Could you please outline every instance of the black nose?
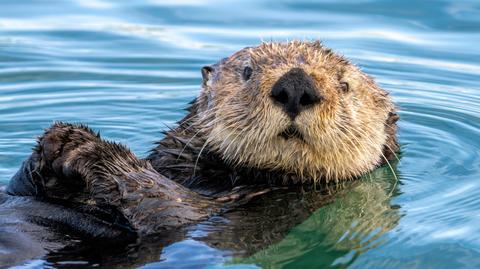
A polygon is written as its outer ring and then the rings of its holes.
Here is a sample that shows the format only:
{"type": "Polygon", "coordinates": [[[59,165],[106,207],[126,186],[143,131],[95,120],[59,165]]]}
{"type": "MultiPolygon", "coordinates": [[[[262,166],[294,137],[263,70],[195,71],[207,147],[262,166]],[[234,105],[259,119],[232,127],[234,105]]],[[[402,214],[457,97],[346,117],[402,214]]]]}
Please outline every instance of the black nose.
{"type": "Polygon", "coordinates": [[[281,105],[284,110],[292,120],[302,111],[321,101],[322,99],[321,95],[319,94],[312,77],[307,74],[300,68],[293,68],[283,75],[274,85],[270,94],[277,104],[281,105]]]}

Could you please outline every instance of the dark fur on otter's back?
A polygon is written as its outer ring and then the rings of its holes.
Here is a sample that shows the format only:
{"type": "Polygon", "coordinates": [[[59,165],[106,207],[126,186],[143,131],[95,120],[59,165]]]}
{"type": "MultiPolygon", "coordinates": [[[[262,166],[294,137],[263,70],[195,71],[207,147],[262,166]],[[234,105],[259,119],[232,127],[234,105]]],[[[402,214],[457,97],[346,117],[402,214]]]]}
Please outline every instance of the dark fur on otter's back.
{"type": "Polygon", "coordinates": [[[234,208],[281,186],[302,185],[315,185],[355,178],[394,158],[398,148],[396,133],[398,116],[388,94],[382,90],[368,77],[342,57],[336,55],[316,42],[295,42],[288,43],[268,43],[252,48],[246,48],[212,66],[204,68],[202,90],[197,99],[192,102],[187,115],[174,129],[164,132],[164,137],[145,160],[138,159],[127,147],[104,140],[84,125],[56,123],[41,136],[33,152],[10,182],[6,194],[0,194],[0,211],[18,208],[18,218],[27,223],[70,227],[79,233],[97,238],[116,238],[159,233],[175,230],[234,208]],[[14,196],[30,196],[32,205],[53,210],[28,212],[28,206],[5,202],[14,196]],[[289,99],[283,101],[270,92],[273,87],[289,99]],[[305,91],[294,100],[291,91],[305,91]],[[290,85],[289,78],[301,81],[290,85]],[[295,85],[301,85],[310,89],[297,89],[295,85]]]}

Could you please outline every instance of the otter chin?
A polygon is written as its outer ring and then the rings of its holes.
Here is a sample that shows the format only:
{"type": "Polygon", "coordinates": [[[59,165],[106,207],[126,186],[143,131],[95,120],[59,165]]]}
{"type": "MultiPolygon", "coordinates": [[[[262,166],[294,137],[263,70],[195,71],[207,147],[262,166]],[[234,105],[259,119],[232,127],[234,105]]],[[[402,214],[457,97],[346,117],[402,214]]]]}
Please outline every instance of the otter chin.
{"type": "Polygon", "coordinates": [[[51,227],[69,227],[83,235],[106,239],[157,233],[180,228],[221,213],[278,188],[276,184],[298,184],[310,185],[356,178],[393,159],[399,148],[396,136],[398,115],[390,96],[356,66],[343,57],[324,47],[320,42],[293,41],[284,43],[270,42],[245,48],[214,64],[202,68],[202,84],[198,97],[189,105],[187,115],[173,128],[164,132],[164,137],[145,159],[140,159],[125,146],[105,140],[86,126],[59,122],[54,124],[40,136],[33,151],[9,183],[6,193],[0,192],[0,213],[8,215],[15,211],[15,225],[34,224],[37,231],[25,233],[42,247],[47,248],[41,235],[51,227]],[[11,196],[31,196],[31,200],[11,196]]]}

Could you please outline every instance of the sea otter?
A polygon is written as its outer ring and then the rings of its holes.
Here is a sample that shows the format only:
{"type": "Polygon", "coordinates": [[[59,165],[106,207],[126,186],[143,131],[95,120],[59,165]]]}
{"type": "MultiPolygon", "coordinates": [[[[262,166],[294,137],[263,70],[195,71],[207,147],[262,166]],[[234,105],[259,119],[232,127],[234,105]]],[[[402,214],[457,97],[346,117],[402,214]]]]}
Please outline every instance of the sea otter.
{"type": "Polygon", "coordinates": [[[323,46],[320,42],[294,41],[285,43],[270,42],[243,49],[213,65],[202,68],[202,88],[199,95],[190,105],[187,116],[174,128],[165,132],[164,137],[146,159],[139,159],[125,146],[101,139],[100,135],[83,125],[58,122],[46,130],[40,138],[33,152],[10,182],[5,195],[0,193],[0,212],[13,208],[25,221],[46,226],[60,223],[82,233],[98,238],[117,238],[124,235],[145,235],[174,230],[224,212],[274,189],[291,185],[314,186],[354,179],[393,159],[399,148],[396,136],[398,115],[390,96],[367,75],[346,59],[323,46]],[[12,196],[29,196],[19,204],[8,202],[20,198],[12,196]],[[47,210],[27,211],[30,206],[47,210]]]}

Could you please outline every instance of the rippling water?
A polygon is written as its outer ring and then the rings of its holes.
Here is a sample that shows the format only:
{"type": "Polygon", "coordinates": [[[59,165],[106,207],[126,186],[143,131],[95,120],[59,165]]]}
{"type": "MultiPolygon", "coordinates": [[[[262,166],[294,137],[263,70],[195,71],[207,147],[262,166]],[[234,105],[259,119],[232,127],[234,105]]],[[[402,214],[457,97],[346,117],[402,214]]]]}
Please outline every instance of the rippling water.
{"type": "MultiPolygon", "coordinates": [[[[393,165],[399,180],[397,184],[388,167],[378,169],[294,226],[279,239],[266,246],[254,249],[254,240],[243,242],[250,251],[238,252],[206,243],[202,238],[213,229],[199,225],[184,238],[157,250],[144,262],[145,268],[168,267],[222,267],[307,268],[316,267],[389,268],[479,268],[480,264],[480,88],[480,3],[475,1],[344,1],[341,5],[335,1],[213,1],[189,0],[181,2],[153,0],[131,1],[81,0],[75,1],[5,0],[0,3],[0,185],[6,183],[30,152],[36,136],[55,120],[87,123],[105,137],[127,144],[140,156],[145,156],[153,142],[161,138],[160,132],[183,116],[186,105],[198,92],[200,81],[200,67],[214,62],[245,46],[256,44],[261,40],[322,39],[326,45],[342,53],[376,78],[380,85],[391,92],[400,109],[401,116],[399,138],[402,145],[401,160],[393,165]]],[[[29,266],[91,265],[95,259],[79,255],[73,257],[59,253],[54,258],[32,261],[29,266]]]]}

